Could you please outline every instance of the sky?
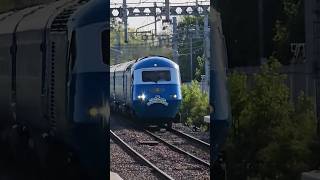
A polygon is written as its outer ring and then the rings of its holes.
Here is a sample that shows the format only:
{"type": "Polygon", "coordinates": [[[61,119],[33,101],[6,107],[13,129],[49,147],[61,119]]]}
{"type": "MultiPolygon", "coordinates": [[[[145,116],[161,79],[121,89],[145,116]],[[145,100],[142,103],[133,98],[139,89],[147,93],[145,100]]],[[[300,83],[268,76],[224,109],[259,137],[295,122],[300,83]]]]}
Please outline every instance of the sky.
{"type": "MultiPolygon", "coordinates": [[[[130,7],[146,7],[153,6],[153,3],[156,2],[158,6],[163,6],[165,1],[166,0],[127,0],[127,6],[130,7]]],[[[128,24],[129,28],[133,28],[136,29],[136,28],[146,24],[154,22],[154,17],[129,17],[128,20],[128,24]]],[[[171,6],[172,5],[177,5],[175,6],[182,5],[195,5],[196,0],[169,0],[171,6]]],[[[122,6],[122,4],[123,0],[110,0],[110,7],[118,7],[122,6]]],[[[157,24],[157,27],[158,31],[162,31],[162,24],[160,20],[157,24]]],[[[198,0],[199,4],[209,4],[209,0],[198,0]],[[205,1],[207,2],[202,2],[205,1]]],[[[147,27],[140,30],[147,30],[154,29],[154,25],[151,25],[147,27]]]]}

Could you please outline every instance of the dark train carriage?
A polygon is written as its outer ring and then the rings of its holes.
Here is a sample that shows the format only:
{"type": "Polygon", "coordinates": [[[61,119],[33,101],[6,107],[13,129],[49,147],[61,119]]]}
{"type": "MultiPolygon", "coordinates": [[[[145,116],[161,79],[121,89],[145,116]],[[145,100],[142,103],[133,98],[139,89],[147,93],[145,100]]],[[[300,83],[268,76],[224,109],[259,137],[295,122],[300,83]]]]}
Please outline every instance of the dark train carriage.
{"type": "Polygon", "coordinates": [[[108,26],[107,21],[107,2],[103,0],[79,1],[59,1],[46,5],[40,5],[17,11],[8,12],[0,15],[0,127],[1,134],[11,144],[16,157],[20,157],[22,153],[14,144],[22,144],[27,141],[25,149],[32,149],[43,166],[47,166],[52,158],[58,154],[63,161],[71,158],[76,162],[80,162],[81,168],[85,169],[87,173],[97,177],[107,176],[106,166],[107,146],[106,120],[109,116],[107,103],[109,91],[107,80],[109,76],[106,57],[108,52],[107,45],[108,26]]]}

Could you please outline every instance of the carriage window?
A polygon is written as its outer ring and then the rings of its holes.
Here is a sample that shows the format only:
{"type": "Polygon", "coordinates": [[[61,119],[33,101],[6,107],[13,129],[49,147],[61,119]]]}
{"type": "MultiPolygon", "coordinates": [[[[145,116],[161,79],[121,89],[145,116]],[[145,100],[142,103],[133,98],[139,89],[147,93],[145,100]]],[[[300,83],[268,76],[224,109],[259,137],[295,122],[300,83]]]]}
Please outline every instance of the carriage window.
{"type": "Polygon", "coordinates": [[[102,42],[101,40],[102,54],[103,61],[105,64],[109,64],[107,60],[108,51],[107,47],[108,43],[106,42],[108,42],[107,37],[107,30],[104,30],[102,33],[102,42]]]}
{"type": "Polygon", "coordinates": [[[143,71],[142,74],[142,78],[143,82],[151,82],[166,81],[170,81],[171,79],[170,71],[168,70],[164,70],[166,71],[143,71]]]}

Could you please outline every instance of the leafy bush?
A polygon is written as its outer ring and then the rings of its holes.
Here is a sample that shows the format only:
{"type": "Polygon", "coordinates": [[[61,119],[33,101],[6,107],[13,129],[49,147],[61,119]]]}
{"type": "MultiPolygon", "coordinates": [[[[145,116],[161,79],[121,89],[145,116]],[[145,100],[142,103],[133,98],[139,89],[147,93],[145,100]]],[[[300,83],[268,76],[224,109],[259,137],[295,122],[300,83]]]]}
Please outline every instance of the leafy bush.
{"type": "Polygon", "coordinates": [[[200,81],[201,81],[201,75],[205,74],[205,61],[204,57],[198,56],[197,58],[197,62],[196,71],[194,77],[195,80],[200,81]]]}
{"type": "Polygon", "coordinates": [[[250,178],[257,179],[298,179],[301,172],[310,168],[310,161],[314,152],[310,148],[315,132],[315,118],[313,102],[302,93],[298,100],[297,104],[293,105],[289,99],[289,90],[284,82],[287,76],[279,74],[280,63],[275,59],[271,59],[268,64],[262,65],[260,73],[254,75],[254,84],[252,88],[248,88],[246,84],[247,79],[246,75],[238,73],[234,73],[229,76],[230,92],[234,125],[235,130],[231,132],[226,148],[227,152],[227,161],[229,165],[230,179],[246,179],[250,178]]]}
{"type": "Polygon", "coordinates": [[[207,94],[201,91],[199,83],[196,81],[191,81],[193,82],[189,85],[185,85],[187,84],[182,85],[182,94],[183,100],[181,105],[180,110],[182,117],[182,121],[187,124],[189,125],[193,125],[199,127],[206,128],[206,126],[203,120],[204,116],[209,114],[209,98],[207,94]]]}
{"type": "Polygon", "coordinates": [[[242,110],[246,107],[248,100],[249,97],[247,83],[247,77],[245,74],[237,72],[233,72],[235,73],[230,74],[228,78],[229,91],[231,102],[231,108],[233,119],[233,123],[232,123],[234,131],[235,130],[232,135],[237,135],[236,129],[237,131],[239,124],[239,118],[238,118],[242,112],[242,110]]]}

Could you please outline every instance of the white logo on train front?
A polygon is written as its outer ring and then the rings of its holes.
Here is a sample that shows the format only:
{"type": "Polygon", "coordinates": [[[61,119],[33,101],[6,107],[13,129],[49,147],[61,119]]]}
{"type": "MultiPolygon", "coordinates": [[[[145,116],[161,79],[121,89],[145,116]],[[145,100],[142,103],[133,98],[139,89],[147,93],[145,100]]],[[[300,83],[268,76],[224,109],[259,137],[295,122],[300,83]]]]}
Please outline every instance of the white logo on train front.
{"type": "Polygon", "coordinates": [[[160,95],[156,95],[154,98],[150,98],[147,104],[149,106],[153,104],[157,104],[155,103],[166,105],[164,106],[168,106],[168,103],[165,98],[161,98],[160,95]]]}

